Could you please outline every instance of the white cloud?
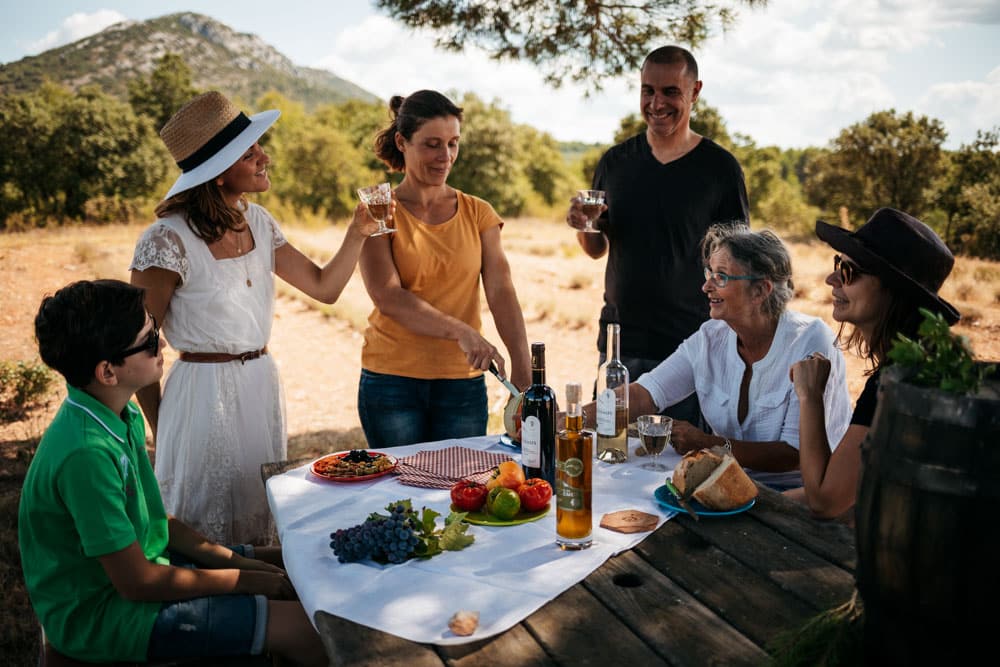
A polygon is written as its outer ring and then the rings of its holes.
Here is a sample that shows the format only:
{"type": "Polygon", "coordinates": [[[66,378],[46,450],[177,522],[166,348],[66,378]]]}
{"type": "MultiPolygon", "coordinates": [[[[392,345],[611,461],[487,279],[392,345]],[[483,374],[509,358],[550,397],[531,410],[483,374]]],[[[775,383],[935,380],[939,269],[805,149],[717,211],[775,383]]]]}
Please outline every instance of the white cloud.
{"type": "Polygon", "coordinates": [[[115,10],[102,9],[92,13],[75,13],[64,19],[57,29],[48,33],[42,38],[28,44],[25,50],[27,54],[32,55],[73,42],[96,33],[113,24],[127,20],[126,16],[115,10]]]}
{"type": "Polygon", "coordinates": [[[970,143],[978,130],[989,130],[1000,126],[1000,115],[997,110],[1000,109],[1000,67],[996,67],[981,81],[961,81],[938,84],[930,88],[928,92],[920,101],[920,106],[932,117],[949,119],[945,124],[950,136],[961,137],[960,143],[970,143]],[[962,110],[961,116],[954,113],[956,109],[962,110]]]}

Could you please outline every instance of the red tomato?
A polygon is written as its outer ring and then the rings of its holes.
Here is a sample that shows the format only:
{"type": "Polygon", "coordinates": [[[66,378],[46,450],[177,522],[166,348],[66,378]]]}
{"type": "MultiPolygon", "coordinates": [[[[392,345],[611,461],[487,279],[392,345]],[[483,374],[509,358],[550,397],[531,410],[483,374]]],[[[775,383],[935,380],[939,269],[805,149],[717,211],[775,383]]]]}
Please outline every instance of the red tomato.
{"type": "Polygon", "coordinates": [[[469,480],[461,480],[452,487],[450,494],[453,503],[460,511],[467,512],[479,511],[485,503],[488,494],[488,490],[484,484],[469,480]]]}
{"type": "Polygon", "coordinates": [[[527,512],[535,512],[547,507],[552,496],[552,489],[549,483],[543,479],[539,478],[530,478],[520,485],[517,491],[521,501],[522,509],[527,512]]]}

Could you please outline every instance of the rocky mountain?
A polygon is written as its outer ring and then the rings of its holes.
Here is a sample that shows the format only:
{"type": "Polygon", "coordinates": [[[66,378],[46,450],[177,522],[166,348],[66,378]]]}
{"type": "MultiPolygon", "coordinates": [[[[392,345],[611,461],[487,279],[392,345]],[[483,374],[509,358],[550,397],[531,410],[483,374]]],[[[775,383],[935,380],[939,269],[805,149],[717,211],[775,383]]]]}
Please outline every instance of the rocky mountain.
{"type": "Polygon", "coordinates": [[[61,83],[74,90],[86,84],[97,84],[106,92],[125,99],[127,95],[127,82],[138,76],[148,76],[158,59],[168,53],[180,54],[191,69],[194,86],[200,89],[217,89],[248,103],[269,90],[274,90],[311,108],[319,104],[340,102],[350,99],[373,101],[379,99],[366,90],[327,71],[298,66],[256,35],[238,32],[208,16],[188,12],[169,15],[145,21],[131,21],[115,24],[96,34],[73,43],[10,63],[0,65],[0,93],[26,92],[35,89],[46,79],[61,83]]]}

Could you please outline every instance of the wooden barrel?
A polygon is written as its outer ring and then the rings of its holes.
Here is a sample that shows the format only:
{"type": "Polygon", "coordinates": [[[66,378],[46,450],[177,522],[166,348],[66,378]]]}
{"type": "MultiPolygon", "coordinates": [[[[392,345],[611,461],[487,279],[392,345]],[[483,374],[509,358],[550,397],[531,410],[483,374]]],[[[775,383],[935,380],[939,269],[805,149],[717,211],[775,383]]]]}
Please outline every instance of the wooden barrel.
{"type": "Polygon", "coordinates": [[[881,375],[878,405],[870,432],[862,447],[863,469],[856,508],[857,566],[858,589],[864,601],[866,662],[872,665],[957,664],[976,655],[992,655],[1000,612],[1000,381],[991,378],[976,396],[957,396],[904,383],[899,369],[887,368],[881,375]]]}

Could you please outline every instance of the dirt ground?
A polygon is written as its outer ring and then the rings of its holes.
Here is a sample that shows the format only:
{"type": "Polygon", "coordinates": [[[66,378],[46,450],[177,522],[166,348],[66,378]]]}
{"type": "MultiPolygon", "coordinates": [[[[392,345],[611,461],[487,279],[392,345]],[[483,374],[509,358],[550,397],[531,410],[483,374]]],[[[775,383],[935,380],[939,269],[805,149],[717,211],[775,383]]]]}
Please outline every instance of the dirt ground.
{"type": "MultiPolygon", "coordinates": [[[[280,367],[285,393],[292,455],[336,450],[363,442],[356,406],[362,332],[372,305],[357,274],[333,308],[312,302],[279,281],[279,297],[270,347],[280,367]]],[[[510,220],[502,233],[527,325],[529,341],[543,341],[547,344],[548,382],[562,398],[566,382],[578,381],[589,387],[596,375],[597,318],[602,301],[604,261],[587,258],[577,247],[573,233],[563,224],[532,219],[510,220]]],[[[42,297],[73,280],[100,277],[128,278],[128,266],[141,226],[103,226],[42,230],[0,237],[0,360],[37,360],[31,322],[42,297]]],[[[969,336],[979,357],[1000,360],[1000,264],[961,258],[942,293],[966,315],[956,331],[969,336]]],[[[816,243],[790,243],[795,271],[796,297],[790,307],[830,321],[830,289],[822,282],[832,263],[829,247],[816,243]]],[[[290,241],[318,261],[325,262],[341,243],[343,227],[309,229],[286,226],[290,241]]],[[[23,422],[0,426],[0,443],[37,437],[51,416],[44,410],[23,422]]],[[[491,432],[499,432],[506,390],[490,377],[491,432]]],[[[862,362],[847,355],[849,387],[855,397],[864,383],[862,362]]],[[[483,320],[487,337],[500,343],[484,300],[483,320]]],[[[61,387],[52,398],[50,410],[56,408],[64,392],[61,387]]],[[[168,367],[177,354],[168,348],[166,354],[168,367]]]]}

